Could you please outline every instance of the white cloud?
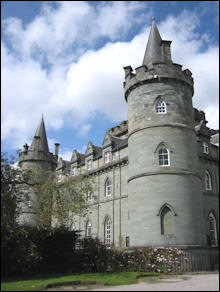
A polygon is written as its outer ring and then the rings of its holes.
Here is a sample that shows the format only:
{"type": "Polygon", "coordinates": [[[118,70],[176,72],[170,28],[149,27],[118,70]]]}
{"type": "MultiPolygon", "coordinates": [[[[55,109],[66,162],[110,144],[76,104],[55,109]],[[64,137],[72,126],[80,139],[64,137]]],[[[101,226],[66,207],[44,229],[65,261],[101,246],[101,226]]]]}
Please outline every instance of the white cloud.
{"type": "Polygon", "coordinates": [[[59,157],[62,157],[63,160],[70,161],[71,160],[72,152],[73,151],[66,150],[65,151],[58,153],[59,157]]]}
{"type": "MultiPolygon", "coordinates": [[[[88,133],[97,114],[105,115],[111,122],[119,122],[127,118],[127,105],[124,99],[123,86],[124,73],[123,66],[131,65],[134,69],[142,64],[150,27],[146,28],[129,42],[119,42],[128,32],[131,27],[136,24],[139,18],[134,16],[144,5],[138,1],[104,2],[95,8],[86,2],[75,2],[59,1],[57,9],[53,8],[50,3],[45,4],[41,14],[35,18],[32,22],[24,27],[20,20],[12,18],[6,20],[3,27],[14,47],[15,51],[7,49],[4,43],[2,43],[2,138],[17,148],[26,141],[30,141],[43,112],[47,129],[61,129],[67,122],[84,135],[88,133]],[[95,50],[93,45],[102,37],[107,37],[115,43],[107,43],[104,47],[95,50]],[[43,66],[43,60],[46,60],[52,64],[49,70],[43,66]],[[84,51],[90,42],[90,50],[84,51]],[[72,60],[77,54],[79,59],[72,60]]],[[[201,53],[200,49],[207,40],[207,35],[199,36],[194,32],[199,23],[198,15],[184,11],[181,15],[169,17],[157,26],[163,39],[172,40],[172,49],[173,61],[181,64],[192,71],[195,83],[194,105],[205,111],[210,126],[218,128],[218,47],[209,47],[201,53]]],[[[68,156],[68,150],[63,155],[68,156]]]]}

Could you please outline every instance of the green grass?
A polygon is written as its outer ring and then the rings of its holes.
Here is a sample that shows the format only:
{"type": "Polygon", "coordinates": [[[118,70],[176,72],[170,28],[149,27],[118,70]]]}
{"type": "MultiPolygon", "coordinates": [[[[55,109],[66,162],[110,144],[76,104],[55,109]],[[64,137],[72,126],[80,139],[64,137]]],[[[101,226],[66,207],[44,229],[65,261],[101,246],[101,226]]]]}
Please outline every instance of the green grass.
{"type": "Polygon", "coordinates": [[[25,280],[7,281],[3,281],[1,284],[1,291],[41,291],[45,289],[46,285],[54,283],[72,281],[77,281],[75,280],[84,281],[90,281],[103,282],[108,285],[117,285],[134,284],[138,282],[137,276],[143,275],[152,276],[156,276],[160,275],[156,273],[136,272],[122,272],[120,273],[105,273],[83,274],[61,275],[55,275],[51,276],[51,275],[39,277],[33,277],[25,280]]]}

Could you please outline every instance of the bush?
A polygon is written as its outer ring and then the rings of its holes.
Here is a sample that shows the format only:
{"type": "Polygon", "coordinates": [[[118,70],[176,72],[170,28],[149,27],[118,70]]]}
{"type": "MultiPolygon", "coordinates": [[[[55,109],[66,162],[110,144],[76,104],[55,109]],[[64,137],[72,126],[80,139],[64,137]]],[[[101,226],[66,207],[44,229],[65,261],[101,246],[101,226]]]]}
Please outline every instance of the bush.
{"type": "Polygon", "coordinates": [[[30,275],[45,272],[65,272],[72,269],[72,267],[74,260],[74,251],[78,235],[76,231],[69,231],[65,229],[56,229],[49,231],[42,229],[37,229],[36,227],[26,226],[14,226],[13,229],[2,228],[1,233],[1,241],[2,245],[1,254],[1,274],[3,278],[7,277],[11,277],[19,275],[30,275]]]}
{"type": "Polygon", "coordinates": [[[75,247],[78,237],[77,232],[73,231],[69,231],[68,229],[62,228],[56,228],[51,231],[44,239],[39,247],[42,258],[42,262],[41,264],[43,272],[62,272],[60,273],[76,270],[75,265],[76,267],[75,258],[75,247]]]}
{"type": "Polygon", "coordinates": [[[84,272],[105,272],[109,271],[113,272],[134,271],[138,272],[142,271],[147,272],[172,272],[181,270],[181,260],[183,252],[175,248],[168,247],[136,249],[132,251],[130,250],[123,250],[115,248],[107,249],[104,244],[97,239],[89,238],[79,239],[79,233],[75,231],[70,231],[65,228],[57,228],[50,231],[29,226],[14,226],[13,229],[2,228],[1,233],[2,247],[1,251],[2,267],[2,278],[20,275],[27,275],[47,273],[63,273],[70,272],[75,273],[84,272]]]}
{"type": "Polygon", "coordinates": [[[166,247],[155,248],[151,247],[153,248],[148,248],[138,249],[131,251],[123,251],[125,252],[115,251],[112,255],[112,259],[111,264],[112,270],[116,272],[121,271],[135,271],[139,272],[143,271],[148,272],[165,272],[167,273],[181,270],[181,262],[183,251],[176,248],[166,247]]]}

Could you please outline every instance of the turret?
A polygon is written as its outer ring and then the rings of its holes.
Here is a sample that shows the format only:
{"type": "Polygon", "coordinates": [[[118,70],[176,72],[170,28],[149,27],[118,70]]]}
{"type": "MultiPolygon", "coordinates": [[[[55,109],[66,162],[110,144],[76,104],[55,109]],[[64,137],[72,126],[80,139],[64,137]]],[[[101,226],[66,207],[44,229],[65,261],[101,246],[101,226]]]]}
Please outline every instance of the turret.
{"type": "Polygon", "coordinates": [[[192,106],[193,86],[193,80],[191,72],[187,69],[183,71],[181,65],[172,62],[170,47],[171,41],[162,40],[154,20],[153,21],[142,65],[133,72],[131,66],[125,66],[125,80],[124,84],[125,98],[128,104],[128,136],[129,168],[128,187],[129,193],[128,230],[131,247],[156,245],[163,246],[192,246],[205,245],[204,230],[200,227],[206,224],[200,220],[203,218],[201,181],[197,151],[197,146],[194,121],[194,111],[192,106]]]}
{"type": "Polygon", "coordinates": [[[37,165],[43,169],[54,171],[56,167],[57,162],[58,150],[58,144],[59,146],[58,142],[55,149],[55,154],[53,155],[49,150],[46,133],[44,121],[43,116],[42,117],[35,133],[30,149],[26,142],[23,148],[24,151],[19,154],[19,165],[22,167],[33,167],[37,165]]]}
{"type": "MultiPolygon", "coordinates": [[[[23,151],[19,155],[19,166],[23,169],[29,169],[33,171],[34,177],[38,177],[39,179],[47,177],[47,175],[55,170],[57,164],[58,154],[58,143],[56,143],[55,154],[49,152],[49,150],[46,133],[43,116],[42,117],[35,133],[32,143],[30,147],[25,143],[23,147],[23,151]]],[[[33,207],[37,199],[37,195],[31,187],[29,190],[24,191],[28,193],[29,197],[27,201],[26,205],[23,206],[23,214],[20,216],[19,221],[20,223],[31,224],[35,224],[37,219],[37,218],[33,211],[33,207]]]]}

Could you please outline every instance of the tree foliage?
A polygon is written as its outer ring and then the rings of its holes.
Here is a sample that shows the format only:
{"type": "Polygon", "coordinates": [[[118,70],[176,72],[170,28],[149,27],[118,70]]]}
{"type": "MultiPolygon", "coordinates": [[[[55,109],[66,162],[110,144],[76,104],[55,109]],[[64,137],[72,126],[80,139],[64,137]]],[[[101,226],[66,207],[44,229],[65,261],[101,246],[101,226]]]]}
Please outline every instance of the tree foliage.
{"type": "Polygon", "coordinates": [[[51,224],[51,219],[54,226],[70,226],[73,221],[74,216],[85,216],[89,210],[91,206],[87,199],[87,193],[93,191],[92,182],[87,180],[81,176],[65,176],[60,182],[56,173],[50,173],[46,178],[41,184],[37,185],[33,188],[37,198],[33,206],[34,211],[37,215],[37,223],[40,228],[48,228],[51,224]]]}
{"type": "Polygon", "coordinates": [[[24,184],[25,180],[27,180],[28,174],[25,170],[23,173],[20,169],[15,166],[15,160],[12,156],[10,157],[5,153],[1,153],[1,225],[9,226],[14,225],[21,212],[21,203],[24,202],[25,198],[24,192],[21,190],[20,186],[24,184]]]}

